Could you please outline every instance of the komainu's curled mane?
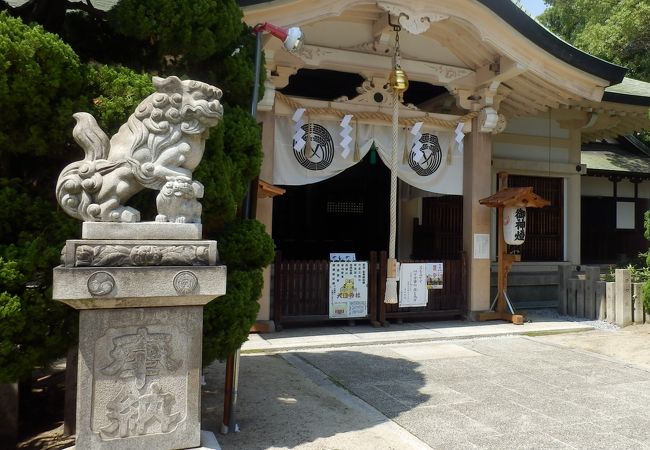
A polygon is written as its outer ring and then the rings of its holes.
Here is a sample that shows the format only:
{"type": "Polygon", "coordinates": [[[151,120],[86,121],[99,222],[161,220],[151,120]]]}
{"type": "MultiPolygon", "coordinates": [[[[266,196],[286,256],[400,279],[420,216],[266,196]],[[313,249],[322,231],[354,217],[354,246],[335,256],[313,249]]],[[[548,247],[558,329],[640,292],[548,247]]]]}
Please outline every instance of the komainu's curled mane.
{"type": "Polygon", "coordinates": [[[153,77],[153,83],[157,91],[141,102],[128,120],[110,140],[98,125],[92,115],[85,113],[73,114],[77,122],[72,135],[85,152],[85,159],[70,164],[61,172],[57,184],[56,193],[58,202],[68,214],[85,221],[136,222],[140,220],[140,212],[125,204],[133,195],[145,188],[160,190],[167,185],[165,196],[170,197],[169,186],[182,186],[182,192],[170,193],[179,197],[179,210],[159,212],[156,221],[200,222],[200,205],[196,199],[203,196],[203,186],[191,177],[202,158],[210,127],[217,125],[223,112],[220,102],[221,92],[218,88],[198,81],[188,80],[182,81],[176,77],[164,78],[153,77]],[[192,189],[188,195],[188,182],[192,189]],[[194,211],[185,215],[183,211],[194,211]]]}

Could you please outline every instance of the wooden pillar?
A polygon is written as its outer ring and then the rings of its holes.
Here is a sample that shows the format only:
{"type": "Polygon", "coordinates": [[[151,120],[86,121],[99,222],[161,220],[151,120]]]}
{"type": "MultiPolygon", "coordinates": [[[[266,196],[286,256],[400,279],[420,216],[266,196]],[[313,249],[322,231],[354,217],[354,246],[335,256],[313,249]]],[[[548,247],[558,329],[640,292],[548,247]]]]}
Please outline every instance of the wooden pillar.
{"type": "Polygon", "coordinates": [[[580,252],[581,252],[580,243],[581,213],[581,180],[580,175],[570,175],[566,178],[567,204],[565,209],[567,216],[565,220],[566,227],[565,246],[566,250],[565,259],[573,264],[579,265],[581,263],[580,252]]]}
{"type": "MultiPolygon", "coordinates": [[[[564,221],[565,232],[564,237],[564,245],[565,249],[564,260],[570,262],[575,265],[581,264],[581,240],[580,236],[581,230],[581,174],[577,172],[569,175],[565,179],[565,186],[566,204],[564,207],[565,214],[564,221]]],[[[572,128],[569,131],[569,151],[568,162],[577,165],[581,163],[581,152],[582,142],[580,129],[572,128]]]]}
{"type": "Polygon", "coordinates": [[[478,311],[484,311],[490,308],[490,261],[489,252],[480,254],[475,247],[475,243],[489,243],[491,210],[479,204],[480,199],[487,197],[491,194],[491,182],[492,172],[491,167],[492,151],[491,134],[479,132],[480,126],[477,117],[472,122],[472,131],[466,137],[464,143],[463,170],[463,249],[467,255],[467,295],[469,317],[473,319],[478,311]]]}
{"type": "MultiPolygon", "coordinates": [[[[274,160],[273,155],[275,132],[275,116],[270,112],[258,112],[258,117],[262,122],[263,158],[262,165],[259,177],[264,180],[271,182],[273,179],[273,164],[274,160]]],[[[257,321],[262,323],[262,328],[266,328],[270,331],[274,331],[274,326],[271,307],[271,266],[264,268],[264,283],[260,299],[259,300],[260,308],[257,315],[257,321]]],[[[266,230],[269,235],[272,235],[273,201],[273,197],[269,197],[257,200],[254,217],[265,225],[266,230]]]]}

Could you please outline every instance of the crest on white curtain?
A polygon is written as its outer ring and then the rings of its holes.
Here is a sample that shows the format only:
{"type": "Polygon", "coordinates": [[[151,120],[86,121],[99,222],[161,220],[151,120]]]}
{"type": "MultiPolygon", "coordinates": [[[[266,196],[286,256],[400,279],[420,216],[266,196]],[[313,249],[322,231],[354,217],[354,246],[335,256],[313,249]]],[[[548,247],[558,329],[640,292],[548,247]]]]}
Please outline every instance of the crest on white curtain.
{"type": "MultiPolygon", "coordinates": [[[[357,158],[346,158],[350,155],[341,145],[342,141],[334,138],[341,135],[341,122],[324,120],[317,123],[303,124],[300,132],[296,133],[294,129],[294,122],[288,117],[278,117],[276,121],[274,159],[273,183],[280,185],[300,185],[316,183],[334,176],[351,167],[358,162],[357,158]],[[297,149],[296,138],[303,138],[306,142],[301,150],[297,149]]],[[[402,132],[399,137],[400,143],[399,148],[409,147],[408,156],[399,162],[396,170],[398,178],[412,186],[432,193],[462,195],[462,154],[453,151],[452,131],[440,131],[426,130],[422,124],[417,131],[420,136],[417,140],[412,133],[402,132]]],[[[355,132],[356,139],[355,146],[359,153],[359,160],[363,159],[374,143],[381,160],[385,165],[390,166],[392,146],[392,132],[389,126],[365,124],[357,124],[350,130],[355,132]]]]}

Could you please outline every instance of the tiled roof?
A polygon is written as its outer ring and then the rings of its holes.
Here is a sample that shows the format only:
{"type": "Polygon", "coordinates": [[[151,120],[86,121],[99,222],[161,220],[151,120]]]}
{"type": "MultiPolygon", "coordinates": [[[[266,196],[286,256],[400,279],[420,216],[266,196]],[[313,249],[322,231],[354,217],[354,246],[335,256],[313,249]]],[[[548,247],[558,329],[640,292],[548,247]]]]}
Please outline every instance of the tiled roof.
{"type": "Polygon", "coordinates": [[[625,77],[621,83],[607,87],[602,101],[608,101],[622,103],[634,104],[644,106],[650,106],[650,83],[625,77]]]}
{"type": "Polygon", "coordinates": [[[646,175],[650,176],[650,157],[636,156],[624,151],[616,149],[611,151],[593,150],[583,150],[581,153],[581,163],[587,164],[588,173],[593,171],[616,172],[621,172],[646,175]]]}

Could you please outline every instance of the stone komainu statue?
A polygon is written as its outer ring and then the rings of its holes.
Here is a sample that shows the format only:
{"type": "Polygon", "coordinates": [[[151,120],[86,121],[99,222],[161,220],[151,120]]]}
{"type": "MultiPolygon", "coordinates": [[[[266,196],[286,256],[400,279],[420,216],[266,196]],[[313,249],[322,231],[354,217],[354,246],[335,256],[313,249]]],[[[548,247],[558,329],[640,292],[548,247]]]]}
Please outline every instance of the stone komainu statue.
{"type": "Polygon", "coordinates": [[[58,202],[69,215],[86,221],[121,222],[139,222],[140,212],[124,204],[135,194],[145,188],[160,190],[157,200],[158,214],[155,221],[168,222],[200,222],[201,204],[195,199],[203,197],[203,186],[192,178],[192,173],[202,159],[209,128],[217,125],[223,114],[223,109],[219,101],[222,94],[218,88],[201,82],[190,80],[182,81],[174,76],[166,78],[153,77],[153,83],[157,91],[142,101],[128,120],[110,140],[90,114],[81,112],[73,115],[77,122],[72,135],[85,152],[85,158],[69,165],[61,172],[57,184],[56,193],[58,202]]]}

